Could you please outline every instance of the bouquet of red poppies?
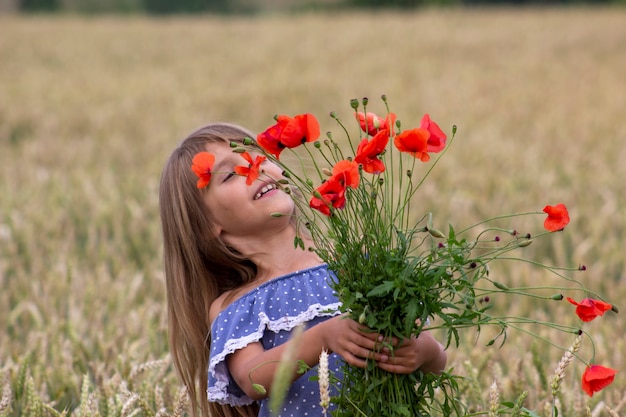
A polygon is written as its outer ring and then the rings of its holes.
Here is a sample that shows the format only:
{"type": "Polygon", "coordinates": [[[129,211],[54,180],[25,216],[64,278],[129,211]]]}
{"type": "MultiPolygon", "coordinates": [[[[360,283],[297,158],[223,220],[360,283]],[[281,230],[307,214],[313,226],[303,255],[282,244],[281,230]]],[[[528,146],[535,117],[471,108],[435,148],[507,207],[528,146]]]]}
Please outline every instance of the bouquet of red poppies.
{"type": "MultiPolygon", "coordinates": [[[[350,134],[350,128],[331,112],[342,133],[341,138],[329,133],[320,141],[320,124],[313,115],[277,116],[273,125],[243,145],[233,144],[234,151],[242,153],[242,166],[235,171],[252,181],[262,174],[261,164],[266,158],[283,167],[285,179],[278,184],[293,196],[298,208],[297,221],[301,231],[294,244],[305,249],[303,234],[313,238],[316,251],[337,276],[333,284],[342,304],[342,310],[374,331],[389,337],[410,338],[420,333],[425,327],[444,330],[447,346],[461,343],[461,329],[491,326],[498,330],[488,344],[505,343],[507,331],[538,323],[533,318],[501,317],[491,314],[489,299],[495,292],[553,301],[564,299],[563,293],[572,285],[560,287],[563,291],[544,296],[509,287],[504,279],[491,276],[489,265],[497,260],[527,262],[564,278],[568,284],[576,282],[576,297],[566,297],[583,321],[589,321],[614,307],[564,274],[586,269],[582,267],[556,268],[515,255],[534,241],[563,230],[570,220],[564,204],[546,205],[543,210],[493,217],[466,228],[438,227],[432,212],[416,215],[413,206],[418,190],[438,161],[448,150],[457,130],[453,126],[450,138],[426,113],[417,127],[406,128],[389,109],[384,95],[385,114],[381,117],[369,111],[367,99],[351,101],[357,134],[350,134]],[[542,215],[543,227],[531,234],[504,228],[501,223],[514,217],[542,215]],[[287,149],[294,152],[302,163],[294,167],[282,162],[281,155],[287,149]],[[248,146],[260,146],[262,155],[252,159],[248,146]]],[[[464,415],[463,407],[455,399],[456,376],[449,373],[398,375],[385,372],[373,364],[364,369],[345,366],[341,385],[341,396],[332,400],[339,405],[334,416],[399,416],[464,415]]],[[[582,389],[590,395],[612,382],[615,370],[588,362],[582,381],[582,389]]],[[[580,335],[580,326],[541,322],[555,330],[580,335]]],[[[196,166],[197,172],[210,173],[210,168],[202,170],[196,166]]]]}

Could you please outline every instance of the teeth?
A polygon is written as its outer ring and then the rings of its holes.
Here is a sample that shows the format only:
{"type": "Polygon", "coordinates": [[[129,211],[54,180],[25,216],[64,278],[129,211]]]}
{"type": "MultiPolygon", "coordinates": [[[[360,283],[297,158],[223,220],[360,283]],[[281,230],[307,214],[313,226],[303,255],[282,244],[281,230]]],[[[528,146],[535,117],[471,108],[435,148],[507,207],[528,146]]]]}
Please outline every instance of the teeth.
{"type": "Polygon", "coordinates": [[[255,200],[260,198],[261,196],[270,191],[277,188],[276,184],[272,183],[273,184],[268,184],[263,187],[255,196],[254,198],[255,200]]]}

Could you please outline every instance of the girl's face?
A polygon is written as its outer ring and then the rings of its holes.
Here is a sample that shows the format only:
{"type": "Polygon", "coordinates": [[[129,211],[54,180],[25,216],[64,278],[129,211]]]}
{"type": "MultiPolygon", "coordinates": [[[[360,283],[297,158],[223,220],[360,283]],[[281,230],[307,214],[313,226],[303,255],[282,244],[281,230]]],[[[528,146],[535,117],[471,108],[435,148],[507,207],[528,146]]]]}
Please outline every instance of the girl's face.
{"type": "MultiPolygon", "coordinates": [[[[227,143],[208,143],[207,151],[216,155],[209,186],[203,198],[214,218],[214,224],[217,234],[227,243],[232,243],[237,238],[251,237],[256,235],[261,236],[266,233],[274,231],[282,224],[288,223],[290,216],[294,211],[295,205],[290,196],[276,186],[275,181],[283,178],[281,168],[270,162],[266,161],[261,164],[261,171],[258,179],[250,185],[246,185],[246,177],[234,173],[234,166],[248,166],[248,162],[239,154],[233,152],[227,143]],[[276,218],[270,215],[277,212],[288,215],[276,218]]],[[[250,151],[253,161],[257,154],[250,151]]]]}

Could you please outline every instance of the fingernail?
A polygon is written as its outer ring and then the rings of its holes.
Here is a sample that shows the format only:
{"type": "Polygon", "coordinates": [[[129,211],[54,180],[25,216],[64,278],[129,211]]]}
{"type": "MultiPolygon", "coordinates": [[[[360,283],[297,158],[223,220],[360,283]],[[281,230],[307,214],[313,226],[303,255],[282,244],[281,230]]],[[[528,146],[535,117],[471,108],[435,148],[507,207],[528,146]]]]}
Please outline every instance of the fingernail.
{"type": "Polygon", "coordinates": [[[385,362],[389,359],[387,355],[382,355],[380,356],[380,360],[381,362],[385,362]]]}

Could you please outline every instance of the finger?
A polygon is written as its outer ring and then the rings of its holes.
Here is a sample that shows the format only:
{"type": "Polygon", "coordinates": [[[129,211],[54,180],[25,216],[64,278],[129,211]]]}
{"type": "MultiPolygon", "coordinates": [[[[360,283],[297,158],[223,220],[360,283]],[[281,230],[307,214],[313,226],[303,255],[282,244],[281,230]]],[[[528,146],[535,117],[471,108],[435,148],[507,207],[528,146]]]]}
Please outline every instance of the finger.
{"type": "Polygon", "coordinates": [[[380,362],[382,363],[377,363],[377,366],[381,369],[385,370],[385,371],[397,374],[409,374],[413,372],[413,370],[402,365],[393,364],[389,363],[384,363],[380,362]]]}

